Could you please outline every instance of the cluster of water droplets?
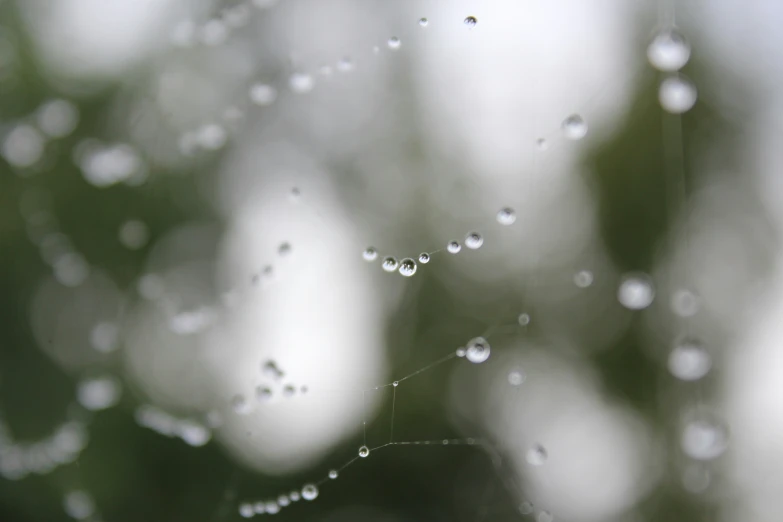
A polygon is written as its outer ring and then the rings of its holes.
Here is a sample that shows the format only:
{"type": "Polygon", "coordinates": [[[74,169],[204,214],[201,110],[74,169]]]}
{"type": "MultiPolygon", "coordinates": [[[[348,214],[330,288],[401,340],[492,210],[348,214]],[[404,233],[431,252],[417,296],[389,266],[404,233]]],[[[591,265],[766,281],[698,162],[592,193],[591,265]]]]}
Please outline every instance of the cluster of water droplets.
{"type": "Polygon", "coordinates": [[[59,223],[55,217],[50,202],[48,193],[42,192],[28,191],[20,198],[19,209],[25,221],[28,238],[38,248],[41,259],[50,267],[55,278],[62,285],[68,287],[78,287],[88,278],[91,272],[91,268],[86,258],[76,247],[68,236],[60,230],[59,223]]]}
{"type": "Polygon", "coordinates": [[[44,475],[50,473],[59,467],[75,462],[87,446],[89,440],[87,419],[79,415],[55,427],[51,435],[36,441],[19,441],[15,440],[8,425],[0,416],[0,477],[9,480],[20,480],[31,474],[44,475]]]}
{"type": "Polygon", "coordinates": [[[688,63],[691,53],[690,45],[684,36],[675,28],[667,28],[656,35],[648,46],[647,53],[648,60],[652,66],[667,75],[661,82],[659,88],[659,102],[666,111],[675,114],[680,114],[688,111],[695,105],[698,96],[696,88],[689,78],[678,72],[688,63]]]}
{"type": "MultiPolygon", "coordinates": [[[[309,391],[307,385],[297,385],[293,383],[284,381],[285,373],[281,370],[276,362],[272,360],[268,360],[262,363],[260,375],[255,385],[254,391],[255,395],[255,402],[259,404],[267,403],[276,397],[291,398],[298,394],[305,394],[309,391]]],[[[235,413],[242,415],[246,415],[255,410],[255,403],[243,394],[240,393],[233,396],[230,401],[231,406],[235,413]]]]}
{"type": "Polygon", "coordinates": [[[76,129],[79,123],[80,113],[76,105],[65,99],[58,98],[45,101],[31,113],[1,131],[0,138],[0,153],[7,163],[13,167],[19,175],[24,176],[35,174],[38,167],[45,167],[47,149],[51,149],[56,146],[58,141],[70,136],[76,129]]]}
{"type": "Polygon", "coordinates": [[[299,490],[295,490],[285,494],[281,494],[273,499],[263,500],[252,502],[243,502],[239,504],[238,509],[239,515],[244,518],[251,518],[257,515],[267,514],[271,515],[279,513],[282,509],[302,499],[306,501],[310,501],[314,500],[318,497],[319,491],[317,485],[311,483],[305,485],[299,490]]]}
{"type": "Polygon", "coordinates": [[[190,446],[199,447],[206,445],[212,438],[212,428],[218,427],[223,421],[216,412],[209,413],[203,421],[190,418],[179,418],[153,405],[142,405],[136,408],[134,415],[135,420],[138,425],[170,438],[178,438],[190,446]]]}

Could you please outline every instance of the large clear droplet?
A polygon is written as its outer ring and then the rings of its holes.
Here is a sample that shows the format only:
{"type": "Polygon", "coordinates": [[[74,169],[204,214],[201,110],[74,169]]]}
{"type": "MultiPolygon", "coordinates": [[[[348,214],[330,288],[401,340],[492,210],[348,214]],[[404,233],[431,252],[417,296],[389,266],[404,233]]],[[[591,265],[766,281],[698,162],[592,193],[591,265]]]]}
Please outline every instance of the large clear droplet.
{"type": "Polygon", "coordinates": [[[698,96],[696,88],[692,82],[685,76],[677,74],[663,80],[660,85],[659,90],[659,101],[663,109],[668,112],[674,114],[681,114],[686,112],[694,106],[697,100],[698,96]]]}
{"type": "Polygon", "coordinates": [[[391,49],[394,50],[398,50],[401,46],[401,41],[398,37],[394,36],[391,36],[387,42],[387,46],[391,49]]]}
{"type": "Polygon", "coordinates": [[[399,264],[396,258],[392,256],[388,256],[383,259],[382,264],[382,268],[387,272],[393,272],[397,269],[399,264]]]}
{"type": "Polygon", "coordinates": [[[338,478],[338,471],[333,469],[328,472],[328,476],[330,479],[334,479],[338,478]]]}
{"type": "Polygon", "coordinates": [[[459,253],[461,249],[461,244],[457,241],[450,241],[447,245],[447,251],[450,253],[455,254],[459,253]]]}
{"type": "Polygon", "coordinates": [[[428,253],[424,252],[425,253],[421,253],[419,257],[419,262],[423,264],[427,264],[430,260],[430,256],[428,253]]]}
{"type": "Polygon", "coordinates": [[[464,243],[467,248],[472,249],[476,249],[480,248],[483,244],[483,238],[479,233],[473,232],[468,234],[467,233],[464,243]]]}
{"type": "Polygon", "coordinates": [[[587,134],[588,126],[585,120],[579,114],[573,114],[564,119],[561,126],[564,135],[567,139],[574,140],[580,140],[587,134]]]}
{"type": "Polygon", "coordinates": [[[690,45],[682,34],[678,31],[674,29],[667,29],[657,34],[648,47],[647,52],[647,56],[649,61],[654,68],[664,72],[673,72],[678,70],[685,66],[690,57],[691,51],[690,45]]]}
{"type": "Polygon", "coordinates": [[[363,445],[359,448],[358,455],[363,458],[365,458],[369,455],[370,451],[368,447],[363,445]]]}
{"type": "Polygon", "coordinates": [[[427,27],[429,23],[428,19],[424,17],[422,18],[420,18],[419,22],[418,22],[421,27],[427,27]]]}
{"type": "Polygon", "coordinates": [[[681,445],[684,452],[690,457],[697,460],[711,460],[716,458],[723,454],[728,447],[729,437],[728,430],[725,425],[716,419],[709,416],[704,416],[688,423],[684,428],[681,439],[681,445]]]}
{"type": "Polygon", "coordinates": [[[529,324],[531,319],[529,314],[527,313],[521,313],[518,317],[518,322],[520,326],[526,326],[529,324]]]}
{"type": "Polygon", "coordinates": [[[543,465],[546,461],[548,457],[548,453],[546,449],[540,444],[534,444],[528,451],[526,457],[527,462],[534,466],[539,466],[543,465]]]}
{"type": "Polygon", "coordinates": [[[490,357],[490,346],[486,339],[482,337],[476,337],[469,341],[466,347],[466,358],[471,362],[477,364],[485,362],[490,357]]]}
{"type": "Polygon", "coordinates": [[[417,266],[414,260],[410,258],[405,258],[400,262],[399,269],[400,274],[406,277],[410,277],[414,275],[417,270],[417,266]]]}
{"type": "Polygon", "coordinates": [[[645,273],[632,273],[624,276],[618,289],[617,297],[620,303],[625,307],[631,310],[640,310],[648,307],[653,301],[655,293],[651,279],[645,273]]]}
{"type": "Polygon", "coordinates": [[[679,379],[686,381],[693,381],[698,380],[705,376],[709,371],[712,363],[711,356],[701,341],[692,337],[684,337],[678,341],[673,349],[670,353],[668,361],[668,367],[671,373],[679,379]]]}
{"type": "Polygon", "coordinates": [[[515,212],[512,208],[506,207],[498,211],[496,218],[498,223],[502,225],[507,226],[513,224],[516,220],[516,216],[515,212]]]}
{"type": "Polygon", "coordinates": [[[377,259],[378,255],[378,253],[376,249],[372,247],[369,247],[364,250],[363,255],[364,260],[371,262],[377,259]]]}
{"type": "Polygon", "coordinates": [[[472,28],[476,26],[477,22],[477,18],[473,16],[468,16],[464,19],[463,23],[470,28],[472,28]]]}
{"type": "Polygon", "coordinates": [[[301,495],[304,500],[310,501],[315,499],[318,495],[318,488],[313,484],[307,484],[302,487],[301,495]]]}

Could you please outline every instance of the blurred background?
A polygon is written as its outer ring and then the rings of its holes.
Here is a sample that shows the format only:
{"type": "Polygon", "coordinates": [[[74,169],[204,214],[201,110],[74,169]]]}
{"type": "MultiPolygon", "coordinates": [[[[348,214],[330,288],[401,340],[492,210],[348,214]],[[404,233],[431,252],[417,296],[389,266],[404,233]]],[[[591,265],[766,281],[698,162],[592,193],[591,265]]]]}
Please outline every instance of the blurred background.
{"type": "Polygon", "coordinates": [[[783,366],[782,151],[783,125],[783,5],[771,1],[475,0],[0,0],[0,521],[224,521],[273,516],[288,520],[611,521],[779,521],[783,515],[783,366]]]}

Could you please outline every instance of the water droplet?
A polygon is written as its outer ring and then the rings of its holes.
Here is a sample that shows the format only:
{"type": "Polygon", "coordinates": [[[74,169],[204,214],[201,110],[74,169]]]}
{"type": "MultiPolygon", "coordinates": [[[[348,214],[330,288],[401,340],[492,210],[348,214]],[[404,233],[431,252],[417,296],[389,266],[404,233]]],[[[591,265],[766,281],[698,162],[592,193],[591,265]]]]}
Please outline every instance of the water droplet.
{"type": "Polygon", "coordinates": [[[131,250],[137,250],[146,245],[149,239],[149,228],[145,223],[139,220],[128,220],[121,225],[118,234],[120,242],[127,248],[131,250]]]}
{"type": "Polygon", "coordinates": [[[290,192],[290,198],[294,201],[298,201],[301,195],[301,192],[299,188],[295,187],[293,187],[290,192]]]}
{"type": "Polygon", "coordinates": [[[483,238],[479,233],[473,232],[468,234],[467,233],[464,243],[467,248],[474,250],[480,248],[483,244],[483,238]]]}
{"type": "Polygon", "coordinates": [[[631,310],[641,310],[648,307],[653,301],[655,293],[651,279],[645,273],[634,273],[625,275],[618,289],[617,297],[620,303],[625,307],[631,310]]]}
{"type": "Polygon", "coordinates": [[[516,213],[512,208],[506,207],[498,211],[496,218],[498,223],[505,226],[512,225],[516,220],[516,213]]]}
{"type": "Polygon", "coordinates": [[[310,92],[314,86],[314,81],[311,75],[304,73],[294,73],[289,78],[289,86],[292,91],[299,94],[310,92]]]}
{"type": "Polygon", "coordinates": [[[318,488],[313,484],[307,484],[303,486],[301,493],[303,499],[307,501],[311,501],[318,497],[318,488]]]}
{"type": "Polygon", "coordinates": [[[284,371],[280,370],[275,362],[271,360],[266,360],[262,365],[262,374],[267,377],[277,380],[281,379],[284,375],[284,371]]]}
{"type": "Polygon", "coordinates": [[[320,74],[324,76],[328,76],[332,74],[332,69],[331,67],[327,65],[322,65],[319,70],[320,74]]]}
{"type": "Polygon", "coordinates": [[[427,27],[429,23],[428,19],[424,17],[423,17],[419,19],[419,22],[418,22],[421,27],[427,27]]]}
{"type": "Polygon", "coordinates": [[[421,253],[418,259],[419,259],[419,262],[423,264],[427,264],[430,260],[430,256],[429,254],[425,252],[426,253],[421,253]]]}
{"type": "Polygon", "coordinates": [[[399,38],[395,36],[392,36],[387,42],[388,47],[393,50],[397,50],[401,47],[401,42],[399,38]]]}
{"type": "Polygon", "coordinates": [[[95,511],[95,504],[93,499],[86,491],[76,490],[66,494],[63,500],[63,506],[67,515],[78,520],[83,520],[92,516],[95,511]]]}
{"type": "Polygon", "coordinates": [[[715,419],[705,416],[688,423],[682,433],[681,444],[683,451],[690,457],[697,460],[711,460],[716,458],[723,454],[728,447],[729,437],[728,430],[724,424],[715,419]]]}
{"type": "Polygon", "coordinates": [[[243,503],[238,506],[238,511],[241,517],[246,518],[250,518],[254,516],[255,512],[254,506],[249,503],[243,503]]]}
{"type": "Polygon", "coordinates": [[[548,454],[546,448],[539,444],[535,444],[527,451],[526,459],[528,463],[534,466],[540,466],[544,464],[548,458],[548,454]]]}
{"type": "Polygon", "coordinates": [[[458,357],[465,357],[466,353],[466,349],[464,347],[460,347],[456,349],[456,352],[455,352],[458,357]]]}
{"type": "Polygon", "coordinates": [[[574,114],[567,117],[562,123],[561,127],[564,135],[567,139],[574,140],[580,140],[587,134],[588,126],[584,119],[579,114],[574,114]]]}
{"type": "Polygon", "coordinates": [[[284,397],[292,397],[295,393],[296,389],[295,389],[294,385],[288,384],[290,385],[286,385],[283,389],[283,393],[284,397]]]}
{"type": "Polygon", "coordinates": [[[673,312],[679,317],[686,318],[694,316],[699,311],[701,304],[699,296],[689,290],[683,289],[675,292],[672,296],[670,304],[673,312]]]}
{"type": "Polygon", "coordinates": [[[52,138],[62,138],[71,134],[77,128],[79,117],[79,110],[74,104],[66,100],[60,99],[47,101],[39,107],[36,112],[36,116],[38,127],[45,134],[52,138]]]}
{"type": "Polygon", "coordinates": [[[273,87],[269,85],[260,83],[252,85],[249,91],[249,95],[251,102],[259,106],[267,106],[272,104],[276,100],[277,94],[277,90],[273,87]]]}
{"type": "Polygon", "coordinates": [[[354,65],[350,57],[344,57],[338,61],[337,66],[338,71],[343,72],[349,72],[354,69],[354,65]]]}
{"type": "Polygon", "coordinates": [[[399,273],[406,277],[410,277],[414,275],[417,270],[417,266],[414,260],[410,258],[405,258],[400,262],[399,267],[399,273]]]}
{"type": "Polygon", "coordinates": [[[290,498],[286,495],[282,495],[282,494],[278,497],[277,502],[279,506],[284,507],[288,506],[290,503],[290,498]]]}
{"type": "Polygon", "coordinates": [[[336,479],[338,476],[338,471],[333,469],[328,472],[328,477],[331,479],[336,479]]]}
{"type": "Polygon", "coordinates": [[[668,112],[674,114],[681,114],[691,109],[696,103],[698,96],[696,88],[692,82],[686,77],[680,74],[676,74],[662,81],[659,88],[659,101],[663,109],[668,112]]]}
{"type": "Polygon", "coordinates": [[[261,501],[257,502],[253,505],[254,512],[257,514],[263,514],[265,511],[265,503],[261,501]]]}
{"type": "Polygon", "coordinates": [[[399,382],[397,381],[395,381],[392,383],[393,387],[397,387],[399,384],[399,382]]]}
{"type": "Polygon", "coordinates": [[[469,341],[466,348],[466,358],[471,362],[477,364],[485,362],[490,357],[490,344],[482,337],[476,337],[469,341]]]}
{"type": "Polygon", "coordinates": [[[80,404],[85,408],[92,411],[96,411],[106,409],[116,405],[119,401],[121,396],[122,390],[120,382],[114,378],[107,375],[102,377],[86,378],[79,382],[77,390],[77,398],[80,404]]]}
{"type": "Polygon", "coordinates": [[[284,242],[279,245],[278,250],[278,254],[282,256],[284,256],[290,253],[292,248],[289,242],[284,242]]]}
{"type": "Polygon", "coordinates": [[[380,52],[380,47],[376,45],[372,47],[372,51],[374,55],[378,55],[380,52]]]}
{"type": "Polygon", "coordinates": [[[525,313],[521,313],[518,317],[518,323],[522,326],[527,326],[530,322],[531,319],[529,314],[525,313]]]}
{"type": "Polygon", "coordinates": [[[243,395],[239,394],[233,396],[231,400],[231,405],[233,409],[236,413],[244,415],[250,413],[251,409],[252,409],[249,403],[243,395]]]}
{"type": "Polygon", "coordinates": [[[90,343],[95,350],[102,353],[109,353],[114,351],[118,348],[119,328],[114,322],[100,322],[93,327],[90,333],[90,343]]]}
{"type": "Polygon", "coordinates": [[[508,381],[510,385],[514,386],[518,386],[522,384],[526,379],[526,375],[523,371],[519,370],[511,370],[508,375],[508,381]]]}
{"type": "Polygon", "coordinates": [[[224,146],[226,144],[228,137],[228,133],[224,127],[215,123],[210,123],[202,126],[198,129],[196,137],[197,142],[203,149],[212,151],[217,150],[224,146]]]}
{"type": "Polygon", "coordinates": [[[702,464],[696,463],[692,463],[683,471],[681,479],[684,488],[690,492],[696,494],[700,494],[707,490],[711,482],[711,475],[709,469],[702,464]]]}
{"type": "Polygon", "coordinates": [[[369,262],[373,261],[378,258],[378,253],[376,249],[372,247],[369,247],[364,250],[363,254],[363,258],[367,261],[369,262]]]}
{"type": "Polygon", "coordinates": [[[45,148],[45,138],[33,125],[21,124],[13,128],[6,136],[0,148],[0,152],[7,162],[16,167],[24,168],[32,166],[40,160],[43,155],[45,148]]]}
{"type": "Polygon", "coordinates": [[[554,518],[554,517],[550,512],[543,510],[538,513],[536,520],[538,522],[553,522],[554,518]]]}
{"type": "Polygon", "coordinates": [[[297,491],[291,491],[289,495],[289,497],[292,502],[296,502],[300,500],[300,493],[297,491]]]}
{"type": "Polygon", "coordinates": [[[670,353],[668,361],[668,367],[671,373],[679,379],[686,381],[694,381],[702,378],[709,372],[712,363],[710,355],[701,341],[692,337],[685,337],[677,341],[678,342],[670,353]]]}
{"type": "Polygon", "coordinates": [[[273,500],[269,501],[267,501],[265,505],[265,512],[268,514],[275,514],[279,513],[280,509],[281,509],[277,502],[273,500]]]}
{"type": "Polygon", "coordinates": [[[685,66],[690,57],[691,51],[690,45],[681,33],[675,29],[669,29],[659,32],[649,45],[647,49],[647,56],[649,61],[653,67],[661,71],[668,72],[673,72],[678,70],[685,66]]]}
{"type": "Polygon", "coordinates": [[[218,19],[210,19],[201,28],[199,36],[203,43],[208,46],[217,46],[226,42],[229,34],[229,29],[223,21],[218,19]]]}
{"type": "Polygon", "coordinates": [[[583,270],[576,273],[573,279],[576,286],[580,288],[586,288],[590,286],[593,282],[593,273],[587,270],[583,270]]]}
{"type": "Polygon", "coordinates": [[[393,272],[397,269],[399,264],[396,258],[392,256],[388,256],[383,259],[382,264],[382,268],[387,272],[393,272]]]}
{"type": "Polygon", "coordinates": [[[523,515],[527,515],[532,514],[534,509],[533,504],[527,501],[524,501],[519,504],[518,511],[523,515]]]}
{"type": "Polygon", "coordinates": [[[450,241],[447,245],[447,250],[449,253],[456,254],[461,251],[461,246],[459,242],[457,241],[450,241]]]}
{"type": "Polygon", "coordinates": [[[472,16],[468,16],[464,19],[463,23],[470,28],[476,27],[477,21],[476,17],[472,16]]]}
{"type": "Polygon", "coordinates": [[[536,145],[539,150],[544,151],[548,149],[549,145],[546,139],[544,138],[540,138],[536,140],[536,145]]]}
{"type": "Polygon", "coordinates": [[[359,448],[358,455],[363,458],[367,457],[369,455],[370,451],[368,447],[364,445],[359,448]]]}

